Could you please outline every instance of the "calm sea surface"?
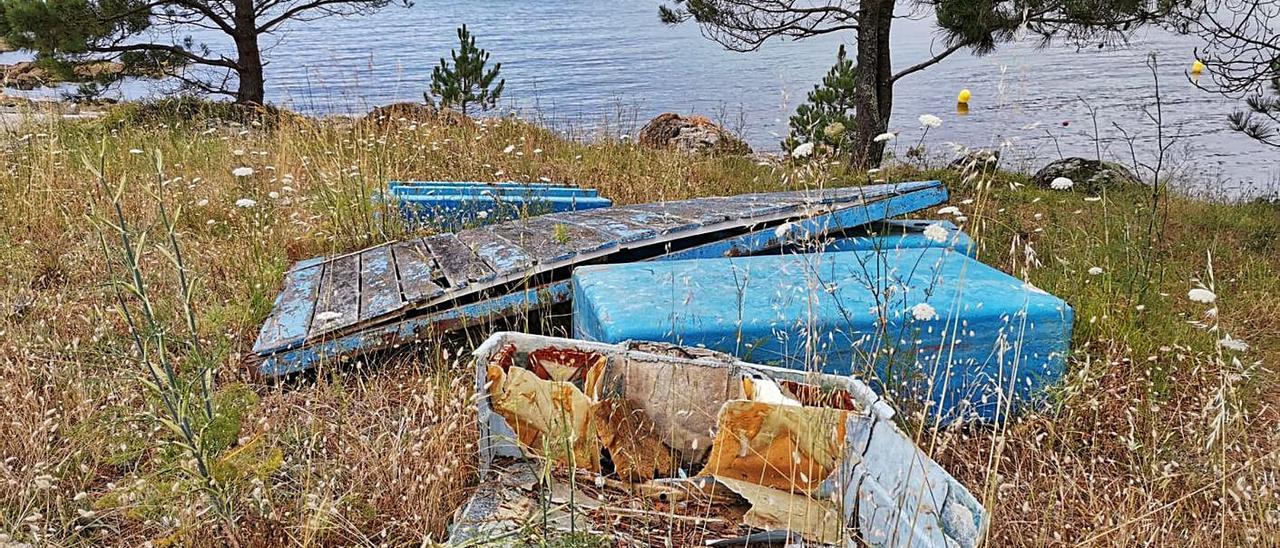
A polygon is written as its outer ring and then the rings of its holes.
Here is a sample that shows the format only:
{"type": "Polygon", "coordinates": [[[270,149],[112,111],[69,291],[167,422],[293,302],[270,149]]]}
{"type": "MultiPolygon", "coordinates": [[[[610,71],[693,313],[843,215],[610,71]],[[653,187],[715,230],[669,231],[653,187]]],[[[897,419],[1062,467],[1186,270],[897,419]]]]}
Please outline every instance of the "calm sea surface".
{"type": "MultiPolygon", "coordinates": [[[[837,44],[852,37],[835,35],[798,42],[774,42],[753,53],[733,53],[702,37],[697,27],[660,25],[654,1],[594,0],[486,0],[456,1],[418,0],[412,8],[390,7],[374,16],[297,24],[268,40],[268,99],[306,112],[358,114],[377,104],[420,99],[432,67],[456,45],[455,27],[466,22],[507,80],[503,107],[539,117],[563,128],[611,127],[631,132],[653,115],[666,111],[707,114],[742,132],[757,150],[776,150],[789,114],[833,63],[837,44]]],[[[1066,44],[1037,49],[1034,38],[980,58],[964,52],[897,82],[892,130],[900,131],[899,153],[922,137],[917,116],[928,113],[943,118],[943,126],[928,133],[925,143],[940,154],[952,143],[974,147],[1002,147],[1014,166],[1034,168],[1061,155],[1102,156],[1131,165],[1134,155],[1121,129],[1132,137],[1138,161],[1154,162],[1156,128],[1143,109],[1154,113],[1155,85],[1146,61],[1150,51],[1158,55],[1166,139],[1173,141],[1166,163],[1200,180],[1191,190],[1236,196],[1280,191],[1280,153],[1228,130],[1225,116],[1241,104],[1198,90],[1185,77],[1197,41],[1154,30],[1138,33],[1128,46],[1080,49],[1066,44]],[[957,115],[954,97],[963,87],[973,92],[969,115],[957,115]],[[1096,110],[1098,143],[1089,106],[1096,110]]],[[[938,48],[930,19],[896,21],[893,33],[894,64],[902,68],[926,58],[931,47],[938,48]]],[[[227,46],[213,35],[205,37],[215,49],[227,46]]]]}

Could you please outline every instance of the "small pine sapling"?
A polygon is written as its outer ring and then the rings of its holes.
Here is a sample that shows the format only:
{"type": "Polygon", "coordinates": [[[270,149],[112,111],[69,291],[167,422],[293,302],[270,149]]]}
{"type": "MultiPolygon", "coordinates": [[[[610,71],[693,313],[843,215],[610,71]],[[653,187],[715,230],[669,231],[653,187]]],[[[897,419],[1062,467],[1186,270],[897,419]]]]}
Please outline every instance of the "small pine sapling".
{"type": "Polygon", "coordinates": [[[445,108],[455,108],[466,116],[470,105],[483,110],[494,108],[504,88],[505,80],[497,80],[502,63],[495,63],[492,68],[485,70],[490,53],[475,46],[475,39],[464,25],[456,30],[460,43],[459,49],[451,52],[452,63],[441,57],[439,66],[433,68],[430,91],[440,99],[440,107],[445,108]]]}

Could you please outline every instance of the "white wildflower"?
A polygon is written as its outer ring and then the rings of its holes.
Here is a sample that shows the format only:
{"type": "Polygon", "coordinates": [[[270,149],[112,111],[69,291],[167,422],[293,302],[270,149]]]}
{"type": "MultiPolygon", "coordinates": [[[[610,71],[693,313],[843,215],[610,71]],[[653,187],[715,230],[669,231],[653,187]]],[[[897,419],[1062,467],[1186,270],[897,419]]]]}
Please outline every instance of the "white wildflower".
{"type": "Polygon", "coordinates": [[[927,128],[939,128],[943,121],[938,117],[930,114],[924,114],[919,117],[919,121],[921,125],[927,128]]]}
{"type": "Polygon", "coordinates": [[[892,140],[896,138],[896,134],[892,132],[886,132],[878,135],[873,138],[873,141],[878,142],[887,142],[892,140]]]}
{"type": "Polygon", "coordinates": [[[1100,267],[1095,266],[1088,269],[1088,274],[1094,276],[1100,275],[1105,271],[1100,267]]]}
{"type": "Polygon", "coordinates": [[[791,155],[795,158],[804,158],[809,156],[813,153],[814,145],[812,142],[806,142],[795,147],[792,151],[791,155]]]}
{"type": "Polygon", "coordinates": [[[1195,302],[1208,304],[1216,301],[1216,294],[1213,292],[1205,288],[1193,288],[1188,293],[1188,298],[1195,302]]]}
{"type": "Polygon", "coordinates": [[[131,154],[138,155],[143,153],[144,151],[141,149],[133,148],[135,149],[130,149],[129,152],[131,154]]]}
{"type": "Polygon", "coordinates": [[[1233,339],[1230,335],[1227,335],[1218,342],[1219,346],[1229,350],[1243,353],[1248,351],[1249,345],[1243,341],[1237,339],[1233,339]]]}
{"type": "Polygon", "coordinates": [[[237,156],[241,156],[245,155],[246,151],[243,149],[237,149],[233,150],[233,155],[237,156]]]}
{"type": "Polygon", "coordinates": [[[793,223],[786,223],[779,226],[775,229],[775,237],[780,240],[785,238],[791,231],[793,227],[793,223]]]}
{"type": "Polygon", "coordinates": [[[928,321],[937,319],[938,315],[934,307],[927,303],[922,302],[912,306],[910,310],[912,315],[916,320],[923,321],[928,321]]]}
{"type": "Polygon", "coordinates": [[[78,493],[73,497],[73,501],[80,501],[86,499],[89,495],[85,492],[82,491],[78,493]]]}
{"type": "Polygon", "coordinates": [[[275,191],[268,192],[268,196],[272,199],[278,199],[280,195],[279,194],[279,193],[275,191]]]}
{"type": "Polygon", "coordinates": [[[232,170],[232,174],[236,177],[247,177],[252,176],[254,172],[253,168],[245,166],[241,166],[243,167],[238,167],[232,170]]]}
{"type": "Polygon", "coordinates": [[[960,215],[961,213],[960,209],[955,206],[946,206],[937,210],[937,214],[942,215],[949,215],[947,214],[956,215],[960,215]]]}
{"type": "Polygon", "coordinates": [[[208,205],[210,200],[206,199],[202,199],[198,201],[197,200],[196,205],[199,207],[204,207],[208,205]]]}
{"type": "Polygon", "coordinates": [[[543,149],[539,148],[535,148],[533,151],[534,154],[541,154],[543,151],[543,149]]]}
{"type": "Polygon", "coordinates": [[[949,231],[939,223],[932,223],[924,229],[923,234],[928,240],[938,243],[942,243],[946,241],[949,235],[949,231]]]}
{"type": "Polygon", "coordinates": [[[235,206],[243,208],[250,208],[254,207],[258,204],[255,200],[247,198],[242,198],[235,201],[235,206]]]}
{"type": "Polygon", "coordinates": [[[1102,198],[1099,196],[1094,196],[1092,197],[1088,197],[1083,199],[1087,202],[1094,202],[1101,201],[1102,198]]]}
{"type": "Polygon", "coordinates": [[[1074,186],[1074,182],[1070,179],[1066,177],[1057,177],[1051,181],[1050,188],[1054,190],[1069,190],[1074,186]]]}
{"type": "Polygon", "coordinates": [[[515,145],[509,145],[502,150],[506,154],[510,154],[516,149],[515,145]]]}
{"type": "Polygon", "coordinates": [[[82,518],[89,519],[93,518],[96,514],[96,512],[92,510],[78,509],[77,512],[82,518]]]}

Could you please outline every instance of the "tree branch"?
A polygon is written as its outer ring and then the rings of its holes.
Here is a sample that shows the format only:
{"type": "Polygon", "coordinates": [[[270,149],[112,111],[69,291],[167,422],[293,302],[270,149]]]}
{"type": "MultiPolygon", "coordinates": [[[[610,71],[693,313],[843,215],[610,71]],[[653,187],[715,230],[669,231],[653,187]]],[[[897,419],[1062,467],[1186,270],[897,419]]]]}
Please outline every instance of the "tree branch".
{"type": "Polygon", "coordinates": [[[968,43],[962,42],[953,45],[929,59],[911,66],[899,72],[891,77],[890,82],[892,83],[903,77],[922,70],[936,64],[957,51],[968,45],[968,43]]]}

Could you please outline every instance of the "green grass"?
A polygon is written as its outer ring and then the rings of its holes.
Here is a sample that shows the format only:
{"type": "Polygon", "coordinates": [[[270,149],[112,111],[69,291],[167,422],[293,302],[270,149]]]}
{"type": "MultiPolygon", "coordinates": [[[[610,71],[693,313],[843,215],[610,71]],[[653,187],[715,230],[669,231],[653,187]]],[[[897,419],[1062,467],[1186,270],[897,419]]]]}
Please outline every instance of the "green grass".
{"type": "MultiPolygon", "coordinates": [[[[316,255],[344,252],[406,235],[407,230],[367,199],[387,179],[553,180],[594,187],[621,204],[699,196],[867,183],[868,176],[817,164],[794,166],[736,157],[687,157],[608,138],[583,144],[513,119],[468,123],[318,121],[284,118],[260,126],[227,124],[194,114],[180,119],[124,113],[102,121],[29,126],[0,150],[6,170],[0,173],[0,305],[31,295],[36,303],[19,315],[0,314],[0,407],[10,413],[0,428],[0,533],[15,541],[57,545],[112,543],[248,544],[403,544],[442,539],[453,510],[469,493],[475,445],[469,369],[459,354],[432,349],[359,369],[333,370],[295,386],[258,385],[241,366],[291,262],[316,255]],[[150,234],[140,259],[163,324],[183,334],[175,270],[162,254],[158,199],[178,214],[179,241],[197,287],[193,297],[203,355],[176,355],[181,372],[215,364],[218,417],[201,432],[230,515],[223,520],[211,512],[170,432],[157,426],[155,397],[140,383],[125,325],[111,298],[105,261],[89,216],[109,203],[82,162],[101,158],[111,185],[123,185],[125,214],[139,234],[150,234]],[[249,178],[231,175],[241,165],[256,170],[249,178]],[[158,153],[164,177],[154,175],[158,153]]],[[[1277,378],[1269,367],[1280,352],[1280,207],[1263,204],[1212,204],[1172,196],[1149,242],[1150,196],[1144,188],[1115,188],[1098,196],[1033,188],[1023,175],[999,173],[976,175],[899,165],[878,175],[891,181],[937,178],[946,182],[984,261],[1066,299],[1077,311],[1069,378],[1050,409],[1000,429],[917,430],[921,444],[986,502],[994,518],[988,545],[1239,544],[1280,535],[1277,495],[1277,378]],[[1218,318],[1186,298],[1196,279],[1207,283],[1211,253],[1218,318]],[[1216,347],[1223,332],[1252,346],[1240,356],[1216,347]],[[1193,320],[1218,325],[1217,333],[1193,325],[1193,320]]]]}

